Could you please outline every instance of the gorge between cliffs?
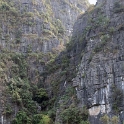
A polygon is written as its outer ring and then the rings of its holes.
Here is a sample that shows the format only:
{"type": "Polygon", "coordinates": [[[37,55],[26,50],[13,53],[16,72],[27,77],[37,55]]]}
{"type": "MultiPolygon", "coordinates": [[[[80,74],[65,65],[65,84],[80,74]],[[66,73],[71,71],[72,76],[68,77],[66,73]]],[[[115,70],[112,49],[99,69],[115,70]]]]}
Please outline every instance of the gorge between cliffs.
{"type": "Polygon", "coordinates": [[[124,124],[124,0],[97,0],[96,5],[91,5],[88,0],[0,0],[0,124],[124,124]]]}

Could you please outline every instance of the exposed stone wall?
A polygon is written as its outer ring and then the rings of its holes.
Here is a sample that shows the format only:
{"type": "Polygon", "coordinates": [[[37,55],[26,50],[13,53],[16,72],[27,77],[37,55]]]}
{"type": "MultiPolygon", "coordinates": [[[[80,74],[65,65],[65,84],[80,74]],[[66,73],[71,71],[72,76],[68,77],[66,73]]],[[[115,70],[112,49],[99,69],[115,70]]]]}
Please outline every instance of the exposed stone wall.
{"type": "MultiPolygon", "coordinates": [[[[119,119],[119,124],[123,124],[124,122],[124,107],[123,109],[124,103],[124,74],[123,76],[124,70],[124,41],[123,43],[124,37],[124,11],[116,12],[115,2],[117,2],[122,6],[124,6],[123,0],[117,1],[109,1],[109,0],[104,3],[99,6],[100,5],[97,5],[98,9],[100,7],[102,11],[103,17],[101,21],[105,19],[105,18],[109,20],[109,23],[106,29],[103,25],[100,30],[100,24],[98,28],[91,29],[95,25],[91,24],[91,28],[87,34],[86,35],[87,45],[83,54],[83,55],[79,68],[79,72],[77,73],[77,77],[73,79],[73,85],[75,88],[77,92],[77,96],[80,101],[80,102],[79,106],[86,105],[89,109],[90,120],[91,124],[102,124],[101,119],[106,113],[111,119],[115,114],[119,119]],[[120,100],[118,105],[116,109],[119,109],[116,111],[113,106],[116,103],[116,99],[120,100]],[[103,36],[109,37],[108,38],[105,44],[99,45],[103,42],[103,36]],[[116,92],[116,97],[120,97],[121,98],[114,99],[113,93],[115,95],[116,92]],[[117,90],[122,93],[118,94],[117,94],[116,90],[117,90]],[[112,87],[114,86],[115,88],[112,87]]],[[[94,12],[89,16],[86,14],[75,23],[74,30],[74,34],[76,38],[77,35],[77,37],[81,35],[86,27],[89,26],[87,20],[92,19],[98,18],[99,15],[95,9],[94,12]]],[[[100,2],[101,4],[101,1],[97,1],[100,2]]]]}
{"type": "Polygon", "coordinates": [[[71,2],[67,0],[61,1],[50,1],[38,0],[32,1],[34,0],[25,1],[21,0],[23,1],[13,0],[15,1],[8,2],[8,4],[11,3],[13,7],[15,7],[16,10],[19,17],[17,18],[16,16],[15,21],[16,19],[15,25],[17,26],[15,30],[14,25],[11,29],[7,28],[12,25],[11,21],[15,17],[9,17],[8,15],[12,15],[7,13],[4,13],[3,12],[4,15],[7,14],[7,15],[7,17],[3,17],[3,22],[0,23],[6,22],[1,28],[2,32],[3,30],[2,36],[2,40],[0,40],[1,47],[5,48],[6,46],[8,50],[13,50],[17,52],[26,52],[28,47],[30,46],[31,50],[34,52],[38,51],[41,52],[41,51],[45,53],[47,52],[51,52],[53,48],[57,48],[59,45],[64,46],[62,45],[68,42],[68,36],[71,36],[72,30],[73,25],[78,15],[86,10],[89,5],[90,4],[86,1],[82,2],[78,1],[71,1],[71,2]],[[20,37],[20,42],[16,44],[15,37],[15,33],[19,33],[18,32],[22,33],[20,37]],[[8,44],[5,43],[6,41],[5,35],[8,35],[8,44]],[[12,33],[10,32],[14,32],[14,34],[12,33]],[[59,30],[58,31],[58,32],[55,31],[59,30]],[[30,15],[25,15],[28,14],[30,15]]]}

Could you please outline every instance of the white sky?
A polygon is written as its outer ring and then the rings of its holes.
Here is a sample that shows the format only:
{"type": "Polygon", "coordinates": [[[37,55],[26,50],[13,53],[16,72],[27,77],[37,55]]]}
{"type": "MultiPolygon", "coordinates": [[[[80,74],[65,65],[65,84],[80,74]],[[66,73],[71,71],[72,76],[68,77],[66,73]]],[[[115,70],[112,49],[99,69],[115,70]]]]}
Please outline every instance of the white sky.
{"type": "Polygon", "coordinates": [[[90,4],[96,4],[96,1],[98,0],[89,0],[90,4]]]}

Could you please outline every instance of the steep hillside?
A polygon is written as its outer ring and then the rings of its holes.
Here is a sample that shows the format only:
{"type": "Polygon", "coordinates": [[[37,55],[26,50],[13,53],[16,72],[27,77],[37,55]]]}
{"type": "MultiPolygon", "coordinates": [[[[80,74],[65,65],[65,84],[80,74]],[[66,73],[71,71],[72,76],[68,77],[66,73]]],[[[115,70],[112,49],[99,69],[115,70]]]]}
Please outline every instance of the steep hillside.
{"type": "Polygon", "coordinates": [[[74,32],[75,36],[84,36],[84,31],[86,31],[84,41],[82,38],[81,42],[87,41],[87,44],[83,53],[83,57],[82,57],[76,78],[73,79],[73,86],[75,87],[77,94],[78,99],[80,100],[79,105],[79,106],[86,105],[89,111],[90,118],[89,119],[91,123],[92,124],[101,124],[101,122],[106,123],[110,123],[123,124],[124,122],[124,48],[124,11],[124,1],[122,0],[114,1],[106,0],[108,1],[103,1],[99,4],[98,4],[94,10],[80,17],[74,27],[75,31],[74,32]],[[87,22],[86,24],[86,20],[88,20],[87,22]]]}
{"type": "Polygon", "coordinates": [[[124,74],[123,76],[124,70],[123,68],[124,64],[124,41],[123,43],[124,37],[124,0],[113,1],[115,0],[108,0],[102,1],[98,0],[96,7],[90,7],[87,12],[79,17],[74,26],[73,34],[70,42],[67,46],[65,51],[51,64],[47,66],[47,72],[48,72],[46,80],[46,84],[50,85],[51,83],[53,89],[53,93],[57,98],[59,109],[57,110],[56,123],[60,123],[64,124],[69,122],[69,124],[80,123],[88,123],[87,119],[89,120],[91,124],[103,124],[101,123],[107,124],[111,123],[118,124],[123,124],[124,122],[124,74]],[[86,108],[89,113],[89,118],[87,118],[87,115],[86,108]],[[86,122],[81,122],[82,119],[86,122]],[[66,116],[66,118],[63,117],[66,116]]]}
{"type": "Polygon", "coordinates": [[[1,7],[0,5],[1,11],[1,36],[2,38],[1,43],[1,47],[5,47],[4,45],[7,40],[9,42],[6,46],[8,50],[19,52],[26,52],[28,48],[27,49],[28,45],[32,51],[35,52],[43,51],[44,53],[52,51],[52,48],[56,48],[57,46],[62,45],[67,42],[68,37],[66,36],[70,36],[74,22],[79,13],[84,12],[88,6],[88,2],[86,1],[82,2],[73,0],[71,2],[67,0],[60,1],[44,0],[30,0],[25,1],[21,0],[22,1],[16,0],[11,1],[7,0],[3,1],[1,0],[1,7]]]}
{"type": "Polygon", "coordinates": [[[0,96],[1,100],[0,101],[0,124],[35,124],[42,123],[46,123],[54,121],[53,117],[47,115],[48,111],[45,110],[50,110],[53,106],[55,100],[46,92],[44,81],[41,75],[42,72],[44,72],[44,67],[47,62],[53,61],[56,56],[60,51],[64,49],[64,45],[68,42],[71,35],[72,29],[74,22],[79,14],[85,11],[89,5],[88,1],[74,0],[62,0],[64,1],[58,0],[0,0],[0,61],[0,96]]]}
{"type": "Polygon", "coordinates": [[[0,117],[1,115],[0,123],[3,124],[124,124],[124,48],[124,0],[98,0],[96,5],[89,7],[88,0],[13,0],[0,0],[0,45],[0,99],[0,117]]]}

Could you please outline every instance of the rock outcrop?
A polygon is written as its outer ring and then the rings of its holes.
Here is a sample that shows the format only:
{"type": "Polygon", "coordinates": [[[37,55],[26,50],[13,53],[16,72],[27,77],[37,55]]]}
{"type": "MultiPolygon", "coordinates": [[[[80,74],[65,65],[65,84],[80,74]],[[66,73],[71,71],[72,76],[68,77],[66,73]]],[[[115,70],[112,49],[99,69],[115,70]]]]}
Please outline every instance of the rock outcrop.
{"type": "Polygon", "coordinates": [[[47,78],[46,82],[60,82],[54,84],[58,90],[57,94],[60,99],[58,100],[61,108],[57,110],[57,114],[56,123],[63,123],[62,118],[63,110],[67,111],[70,104],[75,104],[74,100],[74,96],[67,97],[68,93],[65,91],[72,86],[75,90],[78,102],[76,104],[79,108],[83,107],[87,107],[89,114],[89,120],[91,124],[100,124],[104,123],[106,124],[110,123],[123,124],[124,122],[124,74],[123,76],[124,70],[124,41],[123,43],[124,37],[124,0],[113,1],[115,0],[98,0],[97,4],[93,7],[90,7],[85,14],[79,16],[78,19],[74,25],[73,29],[73,34],[70,43],[66,46],[66,51],[61,54],[55,61],[56,66],[50,70],[54,70],[47,78]]]}
{"type": "Polygon", "coordinates": [[[0,42],[1,46],[2,47],[7,48],[7,49],[12,51],[25,53],[27,52],[29,47],[32,52],[42,52],[47,53],[45,52],[50,52],[54,49],[52,48],[56,48],[59,46],[63,46],[67,41],[68,43],[68,36],[71,36],[72,28],[75,21],[78,15],[86,10],[89,5],[90,4],[86,1],[82,2],[80,0],[76,1],[75,0],[71,1],[67,0],[60,1],[52,0],[48,1],[40,0],[23,0],[19,1],[17,0],[9,1],[6,0],[5,2],[1,1],[2,2],[1,7],[1,36],[2,38],[0,42]],[[7,42],[9,44],[6,44],[6,40],[7,42]]]}
{"type": "Polygon", "coordinates": [[[124,122],[124,74],[123,76],[124,70],[124,51],[123,46],[124,48],[124,41],[123,43],[124,37],[124,2],[123,0],[117,1],[111,0],[107,0],[105,1],[98,1],[98,3],[93,11],[89,12],[88,12],[78,19],[74,26],[74,32],[73,36],[76,37],[82,37],[84,33],[85,34],[84,39],[81,40],[81,42],[87,42],[87,44],[84,50],[82,58],[78,70],[79,68],[76,78],[73,79],[73,86],[75,87],[78,99],[80,100],[79,106],[85,105],[88,107],[90,116],[89,119],[91,124],[101,124],[102,121],[108,121],[108,122],[102,122],[105,123],[110,123],[110,121],[112,121],[115,116],[118,118],[118,124],[123,124],[124,122]],[[108,120],[107,119],[107,118],[104,117],[108,117],[108,120]]]}
{"type": "Polygon", "coordinates": [[[0,0],[1,3],[0,8],[0,20],[1,18],[0,27],[0,53],[1,51],[0,60],[0,117],[1,115],[0,124],[20,123],[31,124],[44,122],[44,117],[48,122],[53,121],[57,124],[65,124],[66,122],[70,124],[88,123],[93,124],[110,124],[108,123],[117,124],[124,124],[124,48],[124,0],[98,0],[96,5],[88,7],[89,6],[88,1],[76,0],[11,0],[0,0]],[[49,116],[39,112],[51,109],[52,111],[49,116]],[[85,11],[88,8],[88,10],[83,14],[78,14],[85,11]],[[66,50],[62,51],[66,45],[66,50]],[[66,44],[69,38],[70,42],[66,44]],[[76,22],[77,15],[79,16],[76,22]],[[51,121],[49,117],[51,114],[51,121]]]}
{"type": "MultiPolygon", "coordinates": [[[[44,71],[44,67],[47,62],[52,61],[59,52],[64,49],[64,45],[69,41],[69,37],[71,36],[72,30],[73,25],[79,14],[84,12],[88,8],[89,4],[87,1],[75,0],[16,0],[0,0],[0,54],[1,52],[0,59],[1,57],[0,64],[0,99],[1,97],[0,104],[0,124],[10,124],[14,117],[28,114],[27,121],[35,113],[36,115],[36,109],[41,108],[33,100],[32,85],[41,82],[43,82],[39,85],[45,85],[40,76],[44,71]]],[[[16,118],[13,123],[16,123],[16,118]]],[[[30,122],[22,122],[25,123],[32,123],[30,122]]],[[[21,121],[17,123],[22,123],[21,121]]]]}

